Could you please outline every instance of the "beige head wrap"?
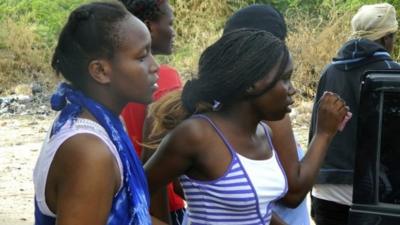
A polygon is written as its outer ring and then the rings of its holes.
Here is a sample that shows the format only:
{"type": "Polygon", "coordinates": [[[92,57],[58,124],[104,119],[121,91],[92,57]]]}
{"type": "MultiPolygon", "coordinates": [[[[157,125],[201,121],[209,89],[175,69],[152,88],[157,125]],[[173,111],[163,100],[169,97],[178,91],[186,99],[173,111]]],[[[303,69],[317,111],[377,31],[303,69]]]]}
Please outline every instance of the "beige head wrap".
{"type": "Polygon", "coordinates": [[[379,39],[383,37],[388,34],[396,32],[398,29],[398,23],[396,19],[396,13],[395,8],[391,5],[387,3],[383,3],[379,4],[366,5],[362,6],[354,16],[351,22],[352,28],[352,32],[351,39],[360,38],[365,38],[374,41],[379,39]]]}

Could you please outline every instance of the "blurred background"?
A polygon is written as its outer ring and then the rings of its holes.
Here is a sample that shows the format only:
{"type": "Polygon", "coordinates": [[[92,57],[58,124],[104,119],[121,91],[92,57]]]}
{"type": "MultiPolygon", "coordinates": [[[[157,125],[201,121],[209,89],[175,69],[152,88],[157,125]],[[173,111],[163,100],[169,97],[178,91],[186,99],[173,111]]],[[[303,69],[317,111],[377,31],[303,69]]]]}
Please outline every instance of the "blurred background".
{"type": "MultiPolygon", "coordinates": [[[[171,64],[181,73],[184,79],[196,74],[197,61],[202,50],[217,39],[220,35],[225,21],[235,10],[247,5],[257,3],[269,3],[275,6],[285,15],[289,28],[288,45],[295,60],[296,68],[294,75],[294,82],[300,93],[297,97],[308,99],[312,98],[319,75],[325,64],[329,62],[340,46],[349,37],[350,23],[351,17],[362,4],[380,2],[369,0],[211,0],[169,0],[175,11],[175,28],[177,33],[174,55],[167,57],[159,57],[159,62],[171,64]]],[[[33,85],[39,86],[48,91],[52,91],[57,80],[50,68],[50,59],[58,34],[70,11],[87,0],[0,0],[0,95],[17,94],[24,94],[31,91],[33,85]]],[[[400,7],[400,0],[387,1],[396,7],[400,7]]],[[[395,60],[400,57],[399,49],[397,44],[394,55],[395,60]]]]}

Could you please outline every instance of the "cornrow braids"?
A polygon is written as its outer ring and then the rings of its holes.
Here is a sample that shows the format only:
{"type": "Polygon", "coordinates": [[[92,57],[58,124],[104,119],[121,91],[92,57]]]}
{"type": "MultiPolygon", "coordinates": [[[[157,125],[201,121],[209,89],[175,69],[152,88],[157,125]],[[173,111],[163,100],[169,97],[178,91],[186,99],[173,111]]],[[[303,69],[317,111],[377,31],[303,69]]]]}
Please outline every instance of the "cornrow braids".
{"type": "Polygon", "coordinates": [[[141,20],[144,21],[148,20],[149,21],[157,21],[163,13],[160,9],[160,5],[161,5],[168,0],[118,0],[123,4],[124,4],[128,11],[135,16],[141,20]]]}
{"type": "Polygon", "coordinates": [[[116,3],[94,2],[89,4],[83,5],[74,10],[70,15],[66,24],[63,28],[59,37],[58,43],[52,58],[52,68],[75,86],[82,89],[88,77],[88,65],[91,60],[98,58],[112,58],[114,51],[118,48],[120,40],[119,29],[118,23],[130,15],[123,5],[116,3]]]}
{"type": "Polygon", "coordinates": [[[241,98],[243,98],[245,90],[259,80],[266,76],[278,62],[281,62],[278,75],[263,93],[268,90],[278,81],[283,70],[287,63],[288,55],[288,51],[283,41],[280,40],[270,33],[261,30],[249,29],[239,29],[225,34],[216,42],[205,50],[200,57],[198,77],[187,82],[183,89],[182,98],[182,102],[185,108],[191,113],[195,113],[199,111],[199,106],[205,103],[212,105],[215,100],[225,106],[229,105],[241,98]]]}

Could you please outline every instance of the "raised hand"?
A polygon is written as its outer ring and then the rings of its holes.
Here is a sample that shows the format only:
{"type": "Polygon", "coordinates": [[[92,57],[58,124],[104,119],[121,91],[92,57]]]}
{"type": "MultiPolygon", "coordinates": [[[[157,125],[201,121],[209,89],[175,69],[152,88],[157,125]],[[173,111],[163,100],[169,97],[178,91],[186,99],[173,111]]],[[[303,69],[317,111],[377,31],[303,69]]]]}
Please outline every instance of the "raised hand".
{"type": "Polygon", "coordinates": [[[351,113],[349,112],[349,108],[346,104],[344,100],[340,98],[340,96],[334,93],[330,92],[324,92],[323,96],[319,99],[318,105],[317,128],[316,133],[323,134],[331,136],[335,135],[337,131],[342,129],[347,121],[351,117],[351,113]]]}

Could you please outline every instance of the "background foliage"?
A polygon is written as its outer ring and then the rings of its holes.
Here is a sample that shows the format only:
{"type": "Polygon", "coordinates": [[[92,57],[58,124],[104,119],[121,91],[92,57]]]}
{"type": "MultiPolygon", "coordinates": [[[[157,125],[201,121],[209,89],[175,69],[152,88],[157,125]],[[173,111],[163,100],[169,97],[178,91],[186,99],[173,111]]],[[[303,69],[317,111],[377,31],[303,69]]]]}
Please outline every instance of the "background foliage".
{"type": "MultiPolygon", "coordinates": [[[[284,13],[289,27],[289,36],[287,42],[296,64],[296,69],[293,80],[300,93],[299,97],[309,98],[313,96],[320,72],[335,54],[337,50],[349,35],[351,17],[362,4],[380,2],[372,0],[169,0],[175,11],[175,20],[174,24],[177,34],[175,45],[175,53],[171,56],[157,58],[162,63],[168,63],[177,68],[185,79],[196,73],[196,65],[200,54],[204,48],[216,40],[220,36],[225,20],[236,10],[247,5],[257,3],[270,3],[284,13]]],[[[0,0],[0,64],[0,94],[8,94],[14,92],[16,85],[38,82],[47,86],[50,91],[53,87],[56,80],[50,68],[49,62],[58,34],[68,15],[75,7],[90,0],[0,0]]],[[[396,8],[400,7],[400,0],[386,1],[393,4],[396,8]]],[[[397,47],[393,56],[397,59],[399,54],[397,47]]]]}

